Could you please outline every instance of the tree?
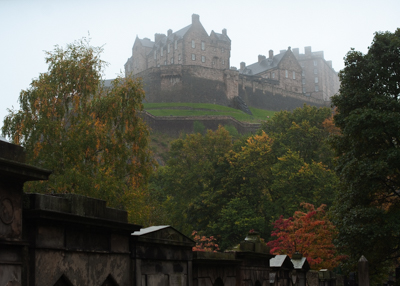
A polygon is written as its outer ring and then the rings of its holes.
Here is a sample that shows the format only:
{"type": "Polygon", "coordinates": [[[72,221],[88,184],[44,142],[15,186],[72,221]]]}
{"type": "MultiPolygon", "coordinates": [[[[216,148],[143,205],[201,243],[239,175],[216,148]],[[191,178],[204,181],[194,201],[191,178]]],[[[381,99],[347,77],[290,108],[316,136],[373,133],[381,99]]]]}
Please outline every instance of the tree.
{"type": "Polygon", "coordinates": [[[274,222],[274,231],[270,234],[277,238],[267,243],[271,250],[271,254],[285,254],[292,256],[295,252],[299,252],[306,257],[312,269],[316,270],[323,269],[334,269],[345,257],[338,254],[333,242],[337,232],[334,225],[329,220],[324,209],[327,206],[323,205],[316,209],[312,204],[302,203],[301,205],[308,212],[295,211],[294,216],[284,220],[283,216],[274,222]]]}
{"type": "Polygon", "coordinates": [[[138,111],[142,110],[142,101],[144,94],[141,82],[130,78],[116,78],[109,89],[101,86],[101,73],[105,64],[100,58],[101,48],[91,47],[89,41],[83,40],[67,45],[66,49],[56,46],[52,52],[46,52],[46,60],[48,71],[39,75],[39,78],[33,80],[29,89],[22,91],[19,98],[20,110],[12,111],[5,117],[2,134],[11,138],[14,143],[22,145],[26,151],[27,163],[42,167],[53,171],[48,181],[25,184],[25,191],[47,193],[74,193],[106,200],[109,206],[128,209],[131,221],[143,222],[148,211],[145,206],[146,196],[146,187],[153,165],[148,146],[148,131],[146,126],[138,115],[138,111]]]}
{"type": "Polygon", "coordinates": [[[342,132],[333,139],[332,143],[338,157],[337,164],[337,173],[343,183],[336,200],[335,212],[335,220],[339,230],[339,244],[345,252],[349,254],[351,266],[355,267],[357,261],[361,255],[365,255],[370,263],[370,270],[372,275],[383,273],[382,268],[399,262],[400,252],[400,185],[400,91],[400,28],[393,33],[387,32],[376,33],[367,54],[363,54],[352,49],[345,57],[345,67],[340,73],[341,86],[338,94],[332,98],[332,102],[337,108],[337,113],[334,117],[334,122],[342,132]]]}
{"type": "Polygon", "coordinates": [[[267,133],[274,141],[273,149],[275,154],[279,157],[284,156],[289,149],[294,152],[298,152],[300,156],[306,163],[317,162],[321,162],[329,167],[332,167],[333,152],[326,139],[328,138],[329,132],[324,125],[324,120],[331,118],[331,109],[326,107],[320,108],[304,104],[303,108],[297,108],[292,111],[282,111],[278,112],[268,121],[262,124],[261,129],[267,133]]]}
{"type": "Polygon", "coordinates": [[[334,198],[334,194],[338,185],[338,179],[335,173],[329,169],[320,162],[316,162],[306,163],[300,156],[298,152],[293,152],[289,150],[283,157],[278,158],[278,162],[272,166],[272,172],[273,182],[271,186],[271,194],[272,202],[271,207],[274,211],[274,215],[278,217],[282,215],[287,217],[294,213],[299,207],[300,203],[305,201],[315,205],[325,204],[331,206],[334,198]]]}
{"type": "Polygon", "coordinates": [[[212,189],[216,177],[220,176],[218,169],[218,163],[232,147],[232,138],[224,128],[220,126],[216,131],[207,130],[205,136],[199,133],[187,135],[183,138],[178,139],[172,142],[169,154],[169,158],[166,166],[159,169],[152,179],[152,185],[154,189],[158,189],[158,197],[163,208],[168,215],[166,216],[171,223],[173,222],[174,226],[184,233],[190,235],[194,229],[202,229],[195,224],[189,221],[187,211],[191,203],[199,197],[206,190],[212,189]]]}

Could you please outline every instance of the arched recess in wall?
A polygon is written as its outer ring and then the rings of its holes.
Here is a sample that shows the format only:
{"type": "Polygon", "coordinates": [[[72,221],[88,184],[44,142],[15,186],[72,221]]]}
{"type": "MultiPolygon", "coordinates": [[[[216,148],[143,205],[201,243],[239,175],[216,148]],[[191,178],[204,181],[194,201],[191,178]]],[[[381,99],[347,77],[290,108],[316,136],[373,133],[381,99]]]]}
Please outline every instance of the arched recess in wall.
{"type": "Polygon", "coordinates": [[[63,274],[57,281],[54,285],[55,286],[73,286],[72,282],[63,274]]]}
{"type": "Polygon", "coordinates": [[[221,278],[219,276],[215,281],[213,285],[214,286],[224,286],[224,284],[221,278]]]}
{"type": "Polygon", "coordinates": [[[106,279],[103,283],[102,286],[118,286],[118,284],[112,276],[113,275],[109,274],[106,279]]]}

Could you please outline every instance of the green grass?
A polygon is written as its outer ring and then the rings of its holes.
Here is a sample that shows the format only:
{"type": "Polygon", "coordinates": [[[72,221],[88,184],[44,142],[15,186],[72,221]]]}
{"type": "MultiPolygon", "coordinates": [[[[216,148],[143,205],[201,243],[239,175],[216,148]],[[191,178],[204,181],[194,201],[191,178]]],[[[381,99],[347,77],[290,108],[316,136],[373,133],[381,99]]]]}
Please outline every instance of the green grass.
{"type": "Polygon", "coordinates": [[[212,104],[194,103],[144,103],[144,109],[151,114],[155,116],[225,116],[230,116],[240,121],[245,122],[250,122],[255,123],[268,120],[270,118],[274,115],[275,111],[271,111],[254,108],[250,108],[253,114],[253,116],[247,114],[237,109],[231,108],[230,107],[212,104]]]}

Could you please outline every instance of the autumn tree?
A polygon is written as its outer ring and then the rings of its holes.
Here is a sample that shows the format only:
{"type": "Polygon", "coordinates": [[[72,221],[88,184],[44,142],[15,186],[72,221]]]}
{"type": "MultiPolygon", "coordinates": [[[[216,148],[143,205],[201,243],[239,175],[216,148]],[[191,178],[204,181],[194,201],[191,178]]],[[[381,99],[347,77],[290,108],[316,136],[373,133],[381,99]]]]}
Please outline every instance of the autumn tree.
{"type": "Polygon", "coordinates": [[[332,102],[337,108],[337,113],[334,118],[336,126],[340,128],[341,134],[335,137],[333,144],[337,157],[337,172],[343,184],[337,196],[335,210],[336,223],[339,230],[339,245],[350,257],[351,266],[355,267],[358,259],[364,254],[368,260],[370,267],[370,274],[375,275],[386,272],[381,270],[387,266],[392,266],[399,263],[400,249],[400,141],[400,28],[393,33],[389,32],[376,33],[366,55],[354,50],[349,51],[345,58],[345,67],[339,74],[341,85],[338,95],[332,97],[332,102]]]}
{"type": "Polygon", "coordinates": [[[325,205],[316,208],[311,204],[301,203],[306,212],[296,211],[293,216],[286,219],[282,216],[274,222],[274,230],[270,235],[277,238],[267,243],[271,250],[271,254],[286,254],[291,256],[296,252],[301,253],[308,261],[312,269],[316,270],[323,269],[332,269],[338,266],[339,262],[346,257],[339,255],[332,241],[336,236],[337,232],[334,225],[329,220],[325,212],[325,205]]]}
{"type": "Polygon", "coordinates": [[[142,103],[144,92],[140,81],[129,78],[116,78],[108,89],[103,87],[101,77],[105,63],[99,58],[103,49],[90,46],[90,42],[84,39],[62,48],[57,45],[54,50],[46,53],[47,72],[40,74],[38,78],[33,80],[28,89],[22,91],[19,98],[20,110],[10,110],[4,121],[2,135],[10,138],[16,144],[23,146],[26,151],[27,163],[42,167],[53,171],[48,181],[25,184],[25,191],[45,193],[74,193],[106,200],[109,206],[128,209],[131,221],[144,222],[148,211],[146,207],[146,187],[152,168],[152,161],[148,145],[148,129],[137,113],[143,108],[142,103]]]}

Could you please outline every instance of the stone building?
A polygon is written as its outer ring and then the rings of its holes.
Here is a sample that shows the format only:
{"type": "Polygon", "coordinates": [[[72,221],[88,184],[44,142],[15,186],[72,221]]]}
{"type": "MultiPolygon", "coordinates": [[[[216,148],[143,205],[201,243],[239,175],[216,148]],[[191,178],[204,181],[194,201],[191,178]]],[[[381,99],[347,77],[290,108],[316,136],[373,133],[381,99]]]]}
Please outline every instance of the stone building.
{"type": "Polygon", "coordinates": [[[338,91],[339,85],[338,75],[332,68],[332,63],[324,59],[323,52],[311,52],[311,47],[306,47],[305,54],[300,54],[298,49],[281,50],[276,56],[271,49],[267,57],[259,54],[257,62],[247,66],[242,62],[239,70],[230,67],[231,42],[224,28],[221,33],[211,32],[209,36],[200,21],[199,15],[193,14],[191,24],[175,32],[168,30],[166,34],[155,34],[154,41],[147,38],[140,39],[136,37],[132,50],[132,54],[125,64],[125,72],[126,76],[140,77],[143,81],[147,102],[177,102],[210,103],[234,107],[242,110],[247,113],[252,113],[247,107],[253,107],[271,110],[291,110],[297,107],[302,107],[304,103],[316,106],[329,106],[330,97],[338,91]]]}
{"type": "Polygon", "coordinates": [[[132,50],[132,55],[125,65],[125,75],[136,74],[150,68],[171,65],[193,65],[206,67],[216,69],[229,69],[230,63],[230,58],[231,42],[227,34],[227,30],[223,28],[222,33],[217,33],[212,31],[209,36],[199,20],[199,15],[193,14],[191,24],[175,32],[169,29],[166,34],[155,34],[154,42],[147,38],[140,39],[136,37],[132,50]]]}
{"type": "Polygon", "coordinates": [[[268,58],[262,55],[258,55],[258,61],[248,66],[243,61],[240,65],[239,73],[243,75],[259,77],[273,80],[278,82],[278,86],[286,90],[301,93],[306,96],[325,101],[329,101],[332,96],[337,93],[340,85],[337,72],[332,67],[332,61],[325,61],[323,51],[311,52],[311,47],[305,47],[305,53],[300,55],[298,47],[293,50],[289,46],[288,50],[281,50],[279,54],[275,55],[273,51],[269,49],[269,54],[268,58]]]}
{"type": "Polygon", "coordinates": [[[304,54],[300,54],[298,48],[293,49],[293,53],[300,64],[302,68],[302,90],[303,94],[317,98],[321,98],[325,101],[329,101],[332,96],[338,92],[340,85],[338,74],[332,67],[332,61],[327,61],[325,60],[323,51],[312,52],[310,46],[304,48],[305,52],[304,54]]]}

